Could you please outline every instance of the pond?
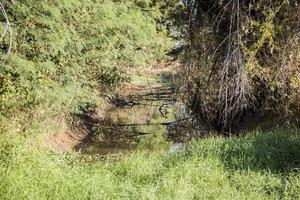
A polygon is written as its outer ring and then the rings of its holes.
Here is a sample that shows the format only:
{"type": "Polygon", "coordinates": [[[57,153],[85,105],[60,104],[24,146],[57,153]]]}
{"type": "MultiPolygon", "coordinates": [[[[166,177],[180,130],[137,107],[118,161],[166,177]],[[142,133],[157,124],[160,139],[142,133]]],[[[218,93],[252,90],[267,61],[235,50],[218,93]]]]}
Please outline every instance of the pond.
{"type": "Polygon", "coordinates": [[[77,151],[86,154],[98,154],[103,155],[110,154],[123,153],[135,151],[167,151],[174,152],[183,148],[183,144],[190,139],[195,132],[193,129],[195,122],[188,109],[178,96],[178,91],[174,74],[168,71],[151,74],[151,79],[146,74],[145,77],[140,76],[136,78],[135,83],[126,88],[124,94],[120,97],[115,97],[110,101],[114,106],[107,110],[103,119],[93,123],[91,128],[92,132],[88,138],[76,147],[77,151]]]}

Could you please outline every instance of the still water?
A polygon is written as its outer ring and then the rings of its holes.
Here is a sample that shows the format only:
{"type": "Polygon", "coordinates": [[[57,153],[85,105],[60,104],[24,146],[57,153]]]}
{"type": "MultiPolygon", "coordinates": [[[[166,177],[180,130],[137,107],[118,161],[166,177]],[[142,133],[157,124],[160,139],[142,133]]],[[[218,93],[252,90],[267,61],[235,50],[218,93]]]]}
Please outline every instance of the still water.
{"type": "Polygon", "coordinates": [[[190,138],[191,132],[190,128],[194,122],[192,117],[190,117],[189,111],[185,105],[180,100],[178,96],[177,89],[174,78],[167,79],[165,74],[159,74],[150,84],[148,78],[145,84],[140,84],[136,87],[126,88],[126,94],[121,97],[116,97],[110,101],[115,105],[107,110],[103,119],[93,124],[91,128],[92,131],[91,136],[75,148],[80,152],[86,154],[98,154],[103,155],[121,153],[125,153],[135,151],[168,151],[173,152],[178,151],[184,147],[183,143],[190,138]]]}

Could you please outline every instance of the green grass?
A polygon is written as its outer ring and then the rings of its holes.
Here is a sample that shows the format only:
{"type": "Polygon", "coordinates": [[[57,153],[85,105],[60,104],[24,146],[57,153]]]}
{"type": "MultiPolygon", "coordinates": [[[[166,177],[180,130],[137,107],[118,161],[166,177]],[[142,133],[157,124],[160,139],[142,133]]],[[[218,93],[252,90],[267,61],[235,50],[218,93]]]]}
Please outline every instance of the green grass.
{"type": "Polygon", "coordinates": [[[99,161],[94,157],[86,157],[74,154],[59,154],[39,149],[33,150],[32,145],[19,145],[9,146],[0,141],[0,199],[140,199],[240,199],[300,199],[300,173],[297,169],[300,165],[300,135],[298,129],[283,129],[265,133],[249,133],[244,136],[227,139],[221,138],[211,138],[191,143],[182,151],[175,153],[153,153],[149,154],[141,153],[134,153],[130,155],[122,155],[115,158],[109,158],[105,161],[99,161]]]}

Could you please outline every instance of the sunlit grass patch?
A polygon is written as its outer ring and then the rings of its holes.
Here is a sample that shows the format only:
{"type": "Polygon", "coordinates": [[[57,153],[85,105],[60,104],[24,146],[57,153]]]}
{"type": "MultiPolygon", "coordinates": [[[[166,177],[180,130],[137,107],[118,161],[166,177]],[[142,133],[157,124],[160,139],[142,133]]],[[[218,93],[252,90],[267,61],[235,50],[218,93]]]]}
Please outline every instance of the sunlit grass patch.
{"type": "Polygon", "coordinates": [[[250,133],[242,137],[226,138],[216,137],[193,142],[187,145],[185,149],[176,153],[135,153],[108,158],[103,162],[95,156],[84,156],[76,154],[59,154],[45,150],[35,150],[25,145],[21,144],[8,148],[1,143],[0,170],[1,175],[0,194],[0,199],[296,199],[300,198],[300,175],[298,170],[300,154],[300,137],[298,129],[282,129],[267,133],[250,133]]]}

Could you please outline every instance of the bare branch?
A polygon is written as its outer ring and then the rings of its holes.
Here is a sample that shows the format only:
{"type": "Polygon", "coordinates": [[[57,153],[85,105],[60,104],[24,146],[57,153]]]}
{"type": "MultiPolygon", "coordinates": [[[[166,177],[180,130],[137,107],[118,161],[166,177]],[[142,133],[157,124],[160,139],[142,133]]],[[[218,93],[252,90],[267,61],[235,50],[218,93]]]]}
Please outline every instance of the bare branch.
{"type": "Polygon", "coordinates": [[[2,59],[1,57],[2,61],[1,65],[3,65],[10,54],[12,49],[13,37],[13,33],[11,25],[7,14],[3,4],[4,3],[0,2],[0,11],[5,21],[5,29],[3,33],[1,33],[0,40],[1,44],[2,43],[4,42],[4,38],[5,38],[7,34],[9,38],[9,43],[7,49],[7,50],[3,58],[2,59]]]}

